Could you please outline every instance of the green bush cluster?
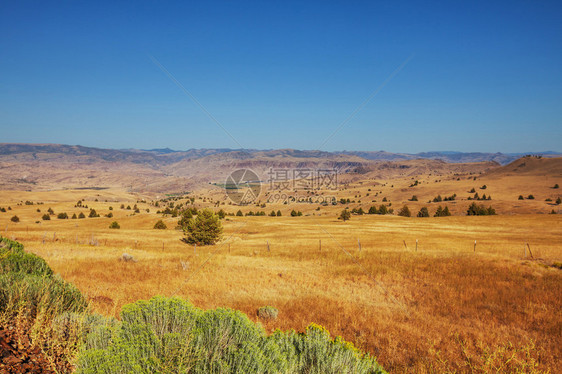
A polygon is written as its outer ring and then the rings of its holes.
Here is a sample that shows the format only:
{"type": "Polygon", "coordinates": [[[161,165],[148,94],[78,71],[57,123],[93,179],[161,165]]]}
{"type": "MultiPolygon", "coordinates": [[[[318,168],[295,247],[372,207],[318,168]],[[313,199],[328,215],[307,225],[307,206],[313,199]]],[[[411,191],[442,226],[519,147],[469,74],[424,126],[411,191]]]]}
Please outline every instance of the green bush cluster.
{"type": "Polygon", "coordinates": [[[373,357],[362,353],[353,346],[340,338],[332,339],[327,331],[320,326],[312,325],[303,333],[277,331],[268,337],[261,325],[253,323],[247,316],[238,311],[220,308],[213,310],[200,310],[187,301],[177,298],[156,297],[146,301],[141,301],[125,306],[121,314],[121,321],[107,322],[96,327],[88,334],[77,364],[77,373],[184,373],[385,373],[373,357]]]}
{"type": "Polygon", "coordinates": [[[370,357],[339,337],[332,339],[328,331],[317,325],[312,325],[303,333],[277,331],[268,336],[262,326],[253,322],[242,312],[229,309],[200,310],[184,299],[159,297],[123,306],[120,320],[89,314],[87,302],[79,290],[55,275],[41,257],[24,252],[22,244],[0,237],[0,323],[7,323],[17,318],[24,318],[31,322],[30,336],[34,336],[34,341],[53,362],[63,360],[68,368],[74,365],[76,373],[317,373],[385,373],[374,357],[370,357]]]}

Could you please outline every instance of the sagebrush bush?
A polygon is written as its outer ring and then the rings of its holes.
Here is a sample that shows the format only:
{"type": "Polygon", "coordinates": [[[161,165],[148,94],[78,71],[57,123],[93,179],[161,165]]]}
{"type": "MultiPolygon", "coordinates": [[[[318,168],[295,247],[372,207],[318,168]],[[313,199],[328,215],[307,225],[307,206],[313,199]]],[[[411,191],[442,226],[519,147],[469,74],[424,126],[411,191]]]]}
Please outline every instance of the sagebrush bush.
{"type": "Polygon", "coordinates": [[[332,340],[328,332],[319,326],[310,326],[305,333],[299,334],[292,331],[286,333],[278,331],[268,337],[261,325],[253,323],[247,316],[238,311],[222,308],[204,311],[196,308],[190,303],[178,298],[155,297],[147,301],[141,301],[125,306],[121,314],[121,321],[112,320],[100,324],[89,333],[78,360],[77,373],[121,373],[125,372],[146,373],[160,372],[173,373],[345,373],[384,373],[375,359],[363,354],[350,344],[338,338],[332,340]]]}

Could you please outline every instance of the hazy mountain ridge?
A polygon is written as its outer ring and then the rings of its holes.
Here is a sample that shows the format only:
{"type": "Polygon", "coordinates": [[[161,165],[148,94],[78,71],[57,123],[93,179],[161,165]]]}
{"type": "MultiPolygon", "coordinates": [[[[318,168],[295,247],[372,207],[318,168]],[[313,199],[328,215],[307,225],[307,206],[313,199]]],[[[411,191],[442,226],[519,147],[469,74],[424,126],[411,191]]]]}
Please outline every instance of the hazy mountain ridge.
{"type": "MultiPolygon", "coordinates": [[[[170,164],[189,159],[196,159],[221,154],[228,158],[235,159],[241,159],[253,157],[282,158],[294,158],[309,159],[313,158],[340,159],[344,156],[354,156],[358,159],[380,161],[394,161],[420,159],[436,159],[454,163],[466,163],[492,161],[505,165],[529,153],[494,153],[472,152],[440,151],[423,152],[414,154],[404,153],[395,153],[384,151],[350,151],[332,152],[313,150],[279,149],[271,150],[215,148],[207,149],[190,149],[183,151],[173,150],[168,148],[144,150],[136,149],[107,149],[74,145],[50,144],[34,144],[0,143],[0,156],[28,154],[29,159],[37,158],[39,154],[56,154],[80,157],[86,162],[88,157],[95,157],[107,161],[121,161],[159,166],[163,164],[170,164]]],[[[541,155],[546,157],[562,155],[560,152],[546,151],[532,154],[541,155]]]]}

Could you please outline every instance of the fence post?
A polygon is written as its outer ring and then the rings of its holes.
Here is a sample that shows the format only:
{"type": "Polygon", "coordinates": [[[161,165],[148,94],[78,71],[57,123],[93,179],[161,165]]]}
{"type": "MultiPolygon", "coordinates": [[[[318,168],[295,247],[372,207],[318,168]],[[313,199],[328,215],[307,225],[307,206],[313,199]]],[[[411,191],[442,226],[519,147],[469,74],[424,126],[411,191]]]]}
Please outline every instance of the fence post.
{"type": "Polygon", "coordinates": [[[534,257],[532,253],[531,249],[528,243],[526,243],[526,244],[528,248],[531,259],[534,259],[534,257]]]}
{"type": "Polygon", "coordinates": [[[406,250],[408,250],[408,248],[405,240],[403,240],[403,244],[404,244],[406,250]]]}
{"type": "Polygon", "coordinates": [[[474,241],[474,245],[473,252],[477,251],[476,250],[476,246],[477,242],[476,240],[474,241]]]}
{"type": "Polygon", "coordinates": [[[415,251],[419,250],[418,249],[418,239],[416,239],[416,244],[415,251]]]}
{"type": "Polygon", "coordinates": [[[267,251],[270,252],[270,248],[269,243],[270,242],[266,241],[267,245],[267,251]]]}

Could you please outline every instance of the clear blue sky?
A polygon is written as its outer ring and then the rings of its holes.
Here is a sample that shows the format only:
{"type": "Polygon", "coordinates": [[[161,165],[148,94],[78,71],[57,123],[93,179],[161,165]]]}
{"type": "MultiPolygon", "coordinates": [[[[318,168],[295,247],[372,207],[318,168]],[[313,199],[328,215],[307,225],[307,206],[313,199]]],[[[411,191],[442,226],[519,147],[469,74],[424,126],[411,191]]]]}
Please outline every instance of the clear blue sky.
{"type": "Polygon", "coordinates": [[[240,148],[149,58],[154,55],[245,148],[281,148],[318,149],[328,136],[408,58],[414,56],[322,149],[327,150],[386,150],[400,153],[438,150],[522,152],[552,150],[562,152],[562,3],[558,1],[412,2],[387,1],[251,2],[92,2],[68,1],[52,2],[2,1],[0,7],[0,142],[60,143],[113,148],[240,148]]]}

